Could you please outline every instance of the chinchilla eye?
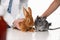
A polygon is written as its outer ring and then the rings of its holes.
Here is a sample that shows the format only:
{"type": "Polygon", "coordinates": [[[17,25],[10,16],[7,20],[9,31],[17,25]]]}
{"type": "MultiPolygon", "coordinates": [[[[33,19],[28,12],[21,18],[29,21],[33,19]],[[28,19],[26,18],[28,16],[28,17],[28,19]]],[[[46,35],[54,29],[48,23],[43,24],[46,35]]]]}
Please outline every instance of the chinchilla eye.
{"type": "Polygon", "coordinates": [[[39,22],[41,22],[40,20],[39,22]]]}
{"type": "Polygon", "coordinates": [[[41,22],[40,18],[39,21],[40,22],[41,22]]]}

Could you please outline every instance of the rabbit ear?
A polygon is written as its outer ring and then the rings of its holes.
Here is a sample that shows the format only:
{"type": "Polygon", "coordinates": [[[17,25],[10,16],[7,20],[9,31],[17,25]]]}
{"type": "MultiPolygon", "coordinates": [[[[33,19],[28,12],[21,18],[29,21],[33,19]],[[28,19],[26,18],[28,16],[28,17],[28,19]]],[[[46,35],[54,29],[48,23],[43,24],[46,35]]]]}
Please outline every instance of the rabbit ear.
{"type": "Polygon", "coordinates": [[[28,11],[29,15],[32,15],[32,11],[30,7],[28,7],[28,11]]]}
{"type": "Polygon", "coordinates": [[[23,12],[26,18],[27,15],[28,17],[28,12],[23,6],[23,12]]]}

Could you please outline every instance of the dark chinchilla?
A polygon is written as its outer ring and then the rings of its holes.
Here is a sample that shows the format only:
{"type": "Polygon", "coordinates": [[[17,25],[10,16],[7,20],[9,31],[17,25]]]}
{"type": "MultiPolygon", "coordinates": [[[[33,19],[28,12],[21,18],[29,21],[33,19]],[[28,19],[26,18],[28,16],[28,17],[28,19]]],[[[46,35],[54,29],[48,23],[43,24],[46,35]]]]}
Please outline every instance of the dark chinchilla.
{"type": "Polygon", "coordinates": [[[48,23],[47,19],[46,21],[46,17],[40,17],[38,15],[35,21],[35,27],[36,31],[46,31],[50,28],[48,27],[51,26],[51,23],[48,23]]]}

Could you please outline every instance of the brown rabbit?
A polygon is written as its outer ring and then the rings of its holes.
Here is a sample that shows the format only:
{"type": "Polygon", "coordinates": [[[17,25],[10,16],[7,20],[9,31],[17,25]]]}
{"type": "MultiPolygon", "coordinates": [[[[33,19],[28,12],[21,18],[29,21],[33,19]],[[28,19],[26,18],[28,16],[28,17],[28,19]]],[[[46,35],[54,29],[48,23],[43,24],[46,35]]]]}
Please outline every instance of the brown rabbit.
{"type": "Polygon", "coordinates": [[[30,7],[29,6],[27,11],[24,7],[23,10],[23,12],[25,16],[24,20],[22,21],[24,22],[19,22],[19,24],[21,31],[26,32],[27,31],[34,32],[34,31],[33,27],[34,23],[32,15],[32,11],[30,7]]]}

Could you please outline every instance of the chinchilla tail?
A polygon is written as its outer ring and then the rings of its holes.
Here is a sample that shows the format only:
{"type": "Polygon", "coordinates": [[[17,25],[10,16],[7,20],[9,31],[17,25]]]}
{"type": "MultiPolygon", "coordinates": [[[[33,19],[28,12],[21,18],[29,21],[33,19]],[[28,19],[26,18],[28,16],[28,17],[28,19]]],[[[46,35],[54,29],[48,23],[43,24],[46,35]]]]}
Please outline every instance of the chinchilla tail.
{"type": "Polygon", "coordinates": [[[60,29],[60,27],[56,27],[58,28],[49,28],[49,30],[55,30],[60,29]]]}

